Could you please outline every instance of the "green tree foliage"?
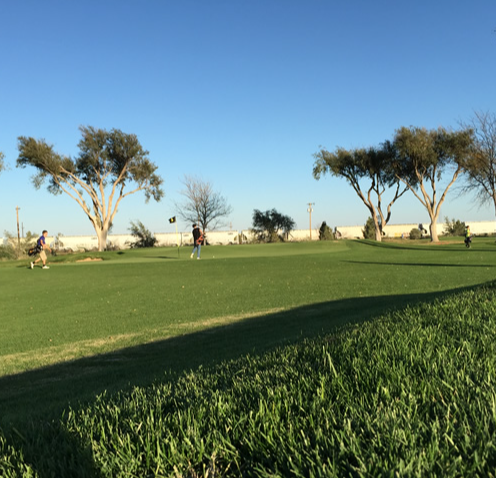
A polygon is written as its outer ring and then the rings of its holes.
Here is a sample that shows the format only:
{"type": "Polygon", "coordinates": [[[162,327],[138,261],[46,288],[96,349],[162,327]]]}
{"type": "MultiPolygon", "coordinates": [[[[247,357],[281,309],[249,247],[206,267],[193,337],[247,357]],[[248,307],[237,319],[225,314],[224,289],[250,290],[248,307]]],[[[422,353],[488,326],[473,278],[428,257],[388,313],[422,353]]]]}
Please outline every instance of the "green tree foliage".
{"type": "Polygon", "coordinates": [[[374,220],[370,217],[369,217],[366,222],[363,229],[362,230],[363,237],[366,239],[376,239],[376,230],[374,220]]]}
{"type": "Polygon", "coordinates": [[[403,127],[396,131],[392,149],[395,153],[394,165],[396,177],[406,185],[427,210],[431,221],[430,226],[431,241],[439,242],[436,226],[442,205],[449,190],[459,176],[471,150],[473,139],[473,133],[470,129],[454,132],[441,128],[434,130],[416,127],[403,127]],[[449,175],[447,185],[439,198],[438,196],[438,185],[444,173],[449,175]]]}
{"type": "Polygon", "coordinates": [[[466,128],[472,128],[474,132],[474,141],[469,155],[464,165],[464,172],[467,179],[466,185],[463,189],[464,192],[475,192],[478,200],[481,205],[489,203],[492,204],[496,213],[496,114],[492,114],[488,112],[476,112],[474,117],[469,124],[461,124],[466,128]]]}
{"type": "Polygon", "coordinates": [[[332,240],[334,239],[334,235],[331,228],[327,225],[325,221],[324,221],[319,229],[319,240],[332,240]]]}
{"type": "Polygon", "coordinates": [[[266,242],[276,242],[280,240],[284,240],[287,235],[295,228],[295,223],[291,217],[279,213],[276,209],[268,210],[264,212],[255,209],[253,213],[252,231],[259,241],[266,242]]]}
{"type": "Polygon", "coordinates": [[[4,157],[5,157],[3,153],[0,150],[0,172],[2,172],[5,168],[6,167],[4,161],[4,157]]]}
{"type": "Polygon", "coordinates": [[[348,150],[339,147],[333,153],[323,149],[314,154],[315,161],[313,171],[314,178],[318,180],[324,174],[330,174],[335,177],[344,178],[352,187],[369,211],[374,227],[376,240],[381,242],[383,228],[390,221],[392,205],[409,189],[402,184],[394,173],[392,166],[393,152],[390,143],[385,143],[379,148],[358,149],[348,150]],[[386,194],[389,198],[385,208],[383,201],[386,194]],[[386,191],[393,191],[389,195],[386,191]]]}
{"type": "Polygon", "coordinates": [[[19,156],[17,160],[17,167],[33,166],[37,171],[33,179],[34,186],[38,188],[47,181],[47,190],[54,194],[65,193],[78,203],[92,224],[98,237],[100,251],[105,249],[108,235],[120,203],[124,198],[139,191],[143,191],[147,202],[151,198],[159,201],[163,195],[161,187],[163,180],[156,173],[157,166],[148,159],[148,151],[143,149],[136,135],[124,133],[116,129],[108,131],[91,127],[81,127],[82,138],[79,143],[79,155],[74,159],[55,152],[52,145],[47,144],[45,140],[37,140],[31,137],[18,137],[19,156]]]}
{"type": "Polygon", "coordinates": [[[448,217],[445,217],[445,221],[443,229],[444,234],[448,236],[465,236],[465,223],[458,220],[453,219],[450,221],[448,217]]]}
{"type": "Polygon", "coordinates": [[[157,244],[157,239],[153,235],[143,224],[142,222],[138,221],[135,223],[131,221],[131,227],[129,228],[131,235],[137,239],[135,242],[130,243],[131,248],[148,248],[153,247],[157,244]]]}

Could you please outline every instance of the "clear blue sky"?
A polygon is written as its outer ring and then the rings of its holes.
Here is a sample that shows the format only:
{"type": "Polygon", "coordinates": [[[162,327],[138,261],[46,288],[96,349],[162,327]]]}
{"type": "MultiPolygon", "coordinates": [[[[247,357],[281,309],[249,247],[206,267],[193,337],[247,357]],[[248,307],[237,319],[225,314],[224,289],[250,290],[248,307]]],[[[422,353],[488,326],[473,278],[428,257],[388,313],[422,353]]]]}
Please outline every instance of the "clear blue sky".
{"type": "MultiPolygon", "coordinates": [[[[167,218],[177,214],[173,203],[180,201],[183,174],[196,175],[211,182],[234,208],[229,221],[236,230],[250,227],[253,210],[275,209],[294,218],[298,228],[308,228],[307,203],[314,202],[313,227],[325,220],[330,226],[364,224],[369,212],[345,181],[327,176],[318,181],[312,178],[313,155],[321,146],[332,149],[379,145],[402,126],[453,127],[470,119],[475,110],[496,112],[496,2],[492,0],[457,2],[445,0],[390,1],[256,0],[169,1],[165,0],[87,0],[81,1],[26,0],[0,3],[0,147],[11,169],[0,174],[0,231],[16,232],[16,205],[25,230],[73,235],[94,233],[92,226],[79,206],[66,195],[52,196],[45,189],[35,190],[29,180],[35,170],[15,168],[18,135],[45,138],[60,153],[76,156],[81,124],[107,129],[116,128],[136,134],[164,179],[165,198],[159,203],[145,203],[142,193],[123,199],[112,232],[126,233],[131,220],[140,220],[153,232],[174,231],[167,218]]],[[[470,198],[460,198],[452,191],[441,215],[463,220],[494,220],[493,208],[478,208],[470,198]]],[[[391,223],[429,222],[422,205],[411,195],[395,204],[391,223]]],[[[190,225],[179,220],[179,230],[190,230],[190,225]]]]}

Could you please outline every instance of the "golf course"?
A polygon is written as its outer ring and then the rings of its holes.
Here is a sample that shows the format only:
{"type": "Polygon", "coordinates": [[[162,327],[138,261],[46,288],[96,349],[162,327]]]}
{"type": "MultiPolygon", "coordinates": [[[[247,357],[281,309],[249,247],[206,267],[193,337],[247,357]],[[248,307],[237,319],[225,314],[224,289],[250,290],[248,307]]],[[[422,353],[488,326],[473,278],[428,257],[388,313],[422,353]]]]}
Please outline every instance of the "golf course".
{"type": "Polygon", "coordinates": [[[425,240],[384,242],[349,240],[203,247],[201,260],[191,260],[189,248],[152,248],[49,256],[49,270],[29,267],[29,260],[0,261],[0,477],[48,477],[351,476],[496,476],[496,244],[493,237],[474,238],[471,250],[464,247],[463,238],[457,237],[434,244],[425,240]]]}

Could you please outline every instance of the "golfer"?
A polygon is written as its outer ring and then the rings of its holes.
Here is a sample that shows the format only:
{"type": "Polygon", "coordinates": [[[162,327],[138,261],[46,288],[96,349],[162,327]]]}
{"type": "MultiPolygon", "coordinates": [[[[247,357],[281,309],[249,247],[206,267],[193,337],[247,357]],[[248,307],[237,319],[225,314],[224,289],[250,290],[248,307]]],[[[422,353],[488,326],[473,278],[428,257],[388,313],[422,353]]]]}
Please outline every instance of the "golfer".
{"type": "Polygon", "coordinates": [[[31,270],[32,269],[33,269],[36,263],[40,261],[41,259],[43,264],[42,269],[49,269],[49,268],[46,264],[47,258],[46,254],[45,249],[48,249],[51,253],[51,249],[47,243],[46,245],[46,238],[48,234],[48,233],[45,229],[42,233],[42,234],[38,240],[37,241],[37,247],[39,250],[39,257],[35,261],[30,263],[31,270]]]}
{"type": "Polygon", "coordinates": [[[197,224],[193,224],[193,229],[192,234],[193,232],[194,247],[190,257],[191,257],[191,260],[194,256],[196,250],[197,252],[197,257],[198,261],[200,259],[200,255],[201,247],[203,240],[203,233],[202,231],[197,224]]]}

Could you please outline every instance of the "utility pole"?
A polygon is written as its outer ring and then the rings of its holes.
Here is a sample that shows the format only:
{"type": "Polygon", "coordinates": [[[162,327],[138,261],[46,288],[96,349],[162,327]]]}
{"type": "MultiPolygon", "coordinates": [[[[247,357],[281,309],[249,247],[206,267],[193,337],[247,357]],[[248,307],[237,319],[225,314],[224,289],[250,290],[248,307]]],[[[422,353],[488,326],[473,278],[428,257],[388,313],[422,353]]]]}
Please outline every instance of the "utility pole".
{"type": "Polygon", "coordinates": [[[308,207],[307,211],[309,212],[309,224],[310,236],[310,240],[312,240],[312,223],[311,219],[313,210],[312,206],[316,204],[314,203],[308,203],[308,207]]]}
{"type": "Polygon", "coordinates": [[[20,208],[17,206],[16,206],[17,224],[18,242],[18,248],[20,252],[20,237],[19,220],[19,212],[20,208]]]}

